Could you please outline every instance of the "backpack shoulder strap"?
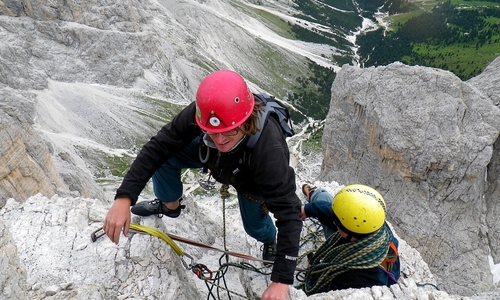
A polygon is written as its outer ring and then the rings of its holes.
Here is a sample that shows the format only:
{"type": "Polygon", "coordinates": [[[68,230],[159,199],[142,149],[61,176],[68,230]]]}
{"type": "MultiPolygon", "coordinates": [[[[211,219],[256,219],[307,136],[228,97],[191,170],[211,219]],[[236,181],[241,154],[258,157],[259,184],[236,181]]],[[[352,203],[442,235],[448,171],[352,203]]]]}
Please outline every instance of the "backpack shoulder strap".
{"type": "Polygon", "coordinates": [[[246,144],[246,148],[245,153],[243,159],[244,162],[250,163],[250,160],[253,149],[260,137],[262,129],[264,128],[268,119],[270,115],[274,117],[278,123],[285,137],[290,137],[294,135],[294,133],[288,109],[272,96],[265,93],[259,94],[254,94],[255,101],[260,101],[265,105],[262,105],[263,110],[259,116],[257,125],[259,129],[254,135],[250,136],[246,144]]]}

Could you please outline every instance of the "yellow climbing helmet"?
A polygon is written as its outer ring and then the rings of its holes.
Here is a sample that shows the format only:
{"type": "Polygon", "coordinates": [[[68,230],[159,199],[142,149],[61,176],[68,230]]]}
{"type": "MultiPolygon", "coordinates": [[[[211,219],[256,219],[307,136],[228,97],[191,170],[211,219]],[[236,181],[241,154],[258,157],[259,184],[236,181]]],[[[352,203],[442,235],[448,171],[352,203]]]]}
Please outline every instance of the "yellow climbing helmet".
{"type": "Polygon", "coordinates": [[[368,186],[360,184],[353,184],[344,187],[336,194],[332,202],[332,210],[335,216],[334,223],[343,231],[351,234],[356,237],[361,237],[379,230],[383,225],[385,221],[386,209],[386,204],[382,196],[374,189],[368,186]]]}

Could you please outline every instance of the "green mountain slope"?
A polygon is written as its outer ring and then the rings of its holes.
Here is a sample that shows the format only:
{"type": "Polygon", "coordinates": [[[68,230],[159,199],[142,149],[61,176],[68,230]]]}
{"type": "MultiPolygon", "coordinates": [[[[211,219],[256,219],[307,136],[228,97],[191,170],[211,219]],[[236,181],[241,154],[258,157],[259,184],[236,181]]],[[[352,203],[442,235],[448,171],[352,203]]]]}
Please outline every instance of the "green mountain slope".
{"type": "Polygon", "coordinates": [[[359,37],[357,41],[359,47],[360,63],[366,67],[371,66],[386,65],[395,61],[400,61],[409,65],[419,65],[433,67],[451,71],[463,80],[469,79],[481,73],[487,65],[500,55],[500,14],[499,1],[460,1],[456,0],[443,2],[433,1],[422,2],[418,1],[402,7],[401,11],[393,10],[395,14],[385,19],[390,22],[389,32],[382,28],[359,37]]]}

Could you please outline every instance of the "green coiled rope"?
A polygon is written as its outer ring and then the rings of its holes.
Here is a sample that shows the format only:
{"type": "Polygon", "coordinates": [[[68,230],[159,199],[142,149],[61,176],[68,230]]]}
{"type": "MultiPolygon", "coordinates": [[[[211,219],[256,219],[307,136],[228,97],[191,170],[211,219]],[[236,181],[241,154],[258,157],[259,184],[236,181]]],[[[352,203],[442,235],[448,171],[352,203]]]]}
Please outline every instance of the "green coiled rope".
{"type": "Polygon", "coordinates": [[[316,252],[311,260],[311,265],[306,272],[304,286],[304,292],[308,295],[329,291],[332,280],[338,275],[347,271],[354,269],[367,269],[377,267],[384,259],[387,254],[387,250],[392,239],[392,234],[385,224],[380,230],[364,238],[348,243],[343,242],[342,238],[338,232],[330,237],[316,252]]]}

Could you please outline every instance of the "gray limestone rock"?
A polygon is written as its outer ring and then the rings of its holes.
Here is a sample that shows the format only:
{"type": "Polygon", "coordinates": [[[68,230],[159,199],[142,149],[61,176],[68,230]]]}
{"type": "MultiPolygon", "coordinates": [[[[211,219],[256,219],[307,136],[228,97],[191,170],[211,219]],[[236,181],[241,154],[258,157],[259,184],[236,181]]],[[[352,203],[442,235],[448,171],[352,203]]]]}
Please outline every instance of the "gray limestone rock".
{"type": "Polygon", "coordinates": [[[0,268],[3,272],[0,272],[0,299],[17,299],[21,300],[26,299],[27,284],[26,279],[26,271],[22,264],[20,264],[17,252],[18,249],[8,229],[0,218],[0,268]]]}
{"type": "Polygon", "coordinates": [[[61,160],[62,153],[55,157],[50,143],[43,139],[39,132],[33,128],[29,118],[34,113],[29,110],[29,101],[25,98],[16,95],[12,92],[6,92],[0,107],[0,153],[1,162],[0,167],[0,208],[4,205],[7,198],[15,198],[21,201],[33,195],[40,193],[49,196],[54,194],[69,195],[70,191],[76,191],[83,196],[90,197],[102,197],[102,190],[88,173],[83,170],[74,162],[61,160]],[[26,103],[22,110],[18,109],[16,105],[23,106],[22,103],[26,103]],[[62,161],[57,164],[57,160],[62,161]]]}
{"type": "MultiPolygon", "coordinates": [[[[486,178],[487,184],[487,189],[484,196],[486,204],[486,211],[487,235],[490,242],[491,254],[495,263],[500,263],[500,223],[497,221],[500,214],[500,207],[497,200],[500,199],[500,139],[497,139],[493,146],[493,151],[491,160],[487,166],[486,178]]],[[[480,93],[490,98],[497,107],[500,107],[500,58],[497,58],[479,75],[467,81],[470,84],[477,88],[480,93]]]]}
{"type": "MultiPolygon", "coordinates": [[[[220,263],[221,253],[201,247],[196,247],[183,243],[177,243],[185,256],[179,256],[162,240],[157,237],[138,233],[130,233],[128,238],[122,236],[118,245],[113,244],[105,235],[94,242],[90,239],[90,234],[101,226],[109,205],[97,199],[73,197],[65,198],[54,196],[49,198],[37,195],[22,203],[10,198],[0,212],[0,231],[3,235],[0,246],[0,267],[10,272],[1,272],[0,285],[6,299],[43,299],[48,296],[52,299],[62,300],[67,299],[175,299],[186,300],[207,298],[208,292],[204,282],[183,264],[181,259],[188,264],[204,264],[210,271],[217,271],[220,263]]],[[[308,297],[300,290],[290,287],[289,298],[294,300],[311,299],[406,299],[465,300],[469,298],[448,294],[435,288],[436,280],[418,252],[400,238],[400,250],[403,274],[398,284],[388,287],[379,287],[346,290],[319,294],[308,297]]],[[[191,196],[185,199],[186,209],[177,219],[149,217],[145,218],[133,217],[132,222],[195,241],[216,249],[223,249],[223,236],[221,203],[218,196],[201,197],[191,196]]],[[[260,244],[245,235],[239,216],[237,200],[234,195],[227,202],[225,236],[228,250],[256,257],[260,256],[260,244]]],[[[262,294],[269,283],[269,276],[247,268],[228,267],[225,274],[213,274],[223,276],[229,290],[252,299],[262,294]]],[[[241,262],[260,267],[260,263],[229,256],[229,260],[233,265],[241,262]]],[[[222,299],[227,299],[221,289],[222,299]]]]}
{"type": "Polygon", "coordinates": [[[13,197],[20,199],[24,199],[39,192],[46,195],[52,195],[59,190],[67,190],[67,187],[59,176],[51,158],[49,150],[46,144],[21,113],[14,108],[8,106],[8,100],[0,105],[0,141],[0,156],[3,162],[0,166],[0,208],[4,205],[6,199],[13,197]]]}

